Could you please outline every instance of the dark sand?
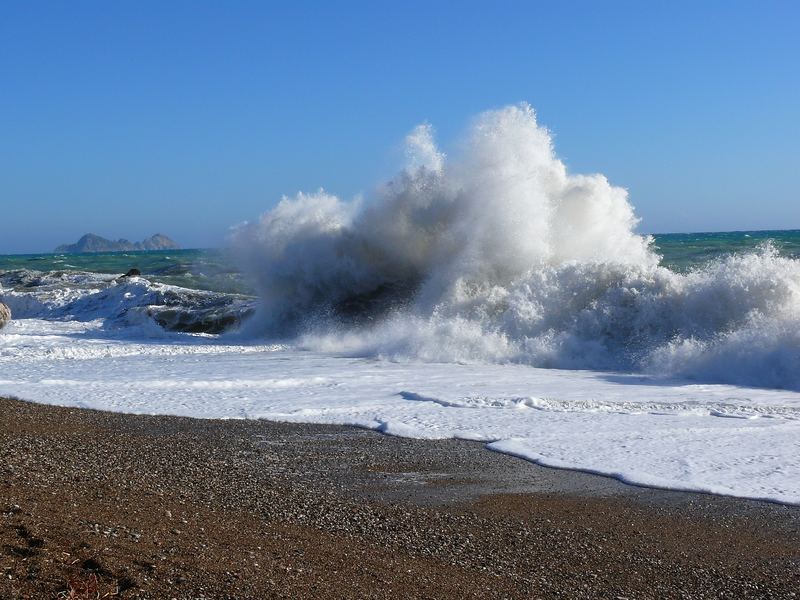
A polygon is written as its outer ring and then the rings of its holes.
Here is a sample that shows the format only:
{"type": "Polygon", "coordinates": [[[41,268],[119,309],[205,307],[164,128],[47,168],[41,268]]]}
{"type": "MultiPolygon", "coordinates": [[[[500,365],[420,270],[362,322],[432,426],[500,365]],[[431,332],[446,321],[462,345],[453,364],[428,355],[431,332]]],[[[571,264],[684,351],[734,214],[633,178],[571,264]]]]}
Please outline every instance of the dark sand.
{"type": "Polygon", "coordinates": [[[0,598],[112,597],[147,598],[800,598],[800,507],[631,487],[608,478],[541,467],[485,450],[481,444],[459,441],[422,441],[393,438],[354,428],[122,415],[0,400],[0,598]]]}

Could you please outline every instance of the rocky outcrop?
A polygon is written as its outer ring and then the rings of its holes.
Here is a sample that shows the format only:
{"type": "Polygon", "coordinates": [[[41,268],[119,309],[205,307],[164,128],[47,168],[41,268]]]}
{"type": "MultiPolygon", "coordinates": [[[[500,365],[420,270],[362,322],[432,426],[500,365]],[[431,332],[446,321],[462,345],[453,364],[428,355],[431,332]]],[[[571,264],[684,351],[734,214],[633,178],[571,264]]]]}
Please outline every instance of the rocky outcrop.
{"type": "Polygon", "coordinates": [[[168,237],[162,234],[156,234],[140,242],[131,242],[125,239],[114,241],[92,234],[85,234],[77,243],[58,246],[53,252],[58,253],[91,253],[125,251],[145,251],[179,249],[178,244],[168,237]]]}
{"type": "Polygon", "coordinates": [[[135,244],[139,250],[160,250],[179,249],[179,245],[168,237],[162,234],[156,234],[140,242],[135,244]]]}
{"type": "Polygon", "coordinates": [[[5,304],[0,301],[0,329],[2,329],[10,322],[12,317],[10,308],[5,304]]]}

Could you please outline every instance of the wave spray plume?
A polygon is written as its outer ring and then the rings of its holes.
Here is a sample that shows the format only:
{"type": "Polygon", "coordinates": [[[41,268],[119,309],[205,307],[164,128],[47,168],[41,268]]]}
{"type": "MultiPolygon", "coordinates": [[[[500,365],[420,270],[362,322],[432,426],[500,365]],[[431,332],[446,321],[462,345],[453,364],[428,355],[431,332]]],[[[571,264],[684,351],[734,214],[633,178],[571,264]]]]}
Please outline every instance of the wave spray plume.
{"type": "Polygon", "coordinates": [[[550,132],[538,125],[533,109],[525,104],[482,113],[471,125],[456,157],[445,156],[437,149],[430,125],[420,125],[407,138],[409,166],[367,200],[343,201],[322,191],[283,199],[274,209],[237,231],[232,242],[260,292],[260,309],[250,325],[253,334],[297,338],[299,345],[343,353],[442,361],[516,361],[542,367],[645,371],[718,382],[800,389],[800,264],[766,245],[754,253],[728,257],[683,275],[662,267],[648,237],[635,234],[637,219],[624,189],[611,185],[603,175],[572,175],[555,155],[550,132]]]}

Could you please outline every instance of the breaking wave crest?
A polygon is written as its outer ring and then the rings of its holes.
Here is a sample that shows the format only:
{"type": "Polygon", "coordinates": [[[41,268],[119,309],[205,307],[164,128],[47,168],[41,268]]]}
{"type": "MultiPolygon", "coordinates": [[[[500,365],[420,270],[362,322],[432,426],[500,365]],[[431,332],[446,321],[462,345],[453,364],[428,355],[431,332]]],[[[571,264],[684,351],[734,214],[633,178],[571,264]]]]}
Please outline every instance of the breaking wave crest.
{"type": "Polygon", "coordinates": [[[484,113],[475,120],[454,158],[438,151],[429,125],[418,126],[408,137],[409,166],[367,200],[343,201],[323,191],[286,198],[257,222],[240,227],[232,240],[245,268],[254,277],[262,302],[250,326],[251,334],[297,338],[303,346],[339,352],[441,361],[511,361],[556,368],[644,371],[708,381],[800,389],[800,261],[780,256],[769,244],[750,254],[732,255],[682,275],[662,267],[649,239],[633,232],[638,221],[624,189],[610,185],[603,175],[571,175],[555,154],[549,132],[537,124],[534,112],[527,104],[484,113]]]}
{"type": "Polygon", "coordinates": [[[85,272],[15,270],[0,273],[0,299],[9,306],[14,317],[83,322],[101,320],[106,332],[115,331],[131,335],[131,327],[146,335],[161,335],[165,330],[173,332],[217,334],[236,328],[252,311],[251,300],[239,295],[182,288],[153,282],[138,276],[117,276],[85,272]]]}

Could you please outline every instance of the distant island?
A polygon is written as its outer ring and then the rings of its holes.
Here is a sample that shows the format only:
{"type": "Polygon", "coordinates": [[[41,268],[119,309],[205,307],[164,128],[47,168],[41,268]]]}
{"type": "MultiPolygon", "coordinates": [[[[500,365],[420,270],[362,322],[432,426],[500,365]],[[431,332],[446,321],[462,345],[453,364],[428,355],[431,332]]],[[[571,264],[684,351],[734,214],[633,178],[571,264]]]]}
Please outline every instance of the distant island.
{"type": "Polygon", "coordinates": [[[120,239],[116,241],[109,240],[94,234],[86,234],[74,244],[59,245],[53,252],[58,253],[92,253],[126,251],[143,251],[156,250],[179,249],[179,245],[167,236],[160,234],[156,234],[140,242],[131,242],[125,239],[120,239]]]}

